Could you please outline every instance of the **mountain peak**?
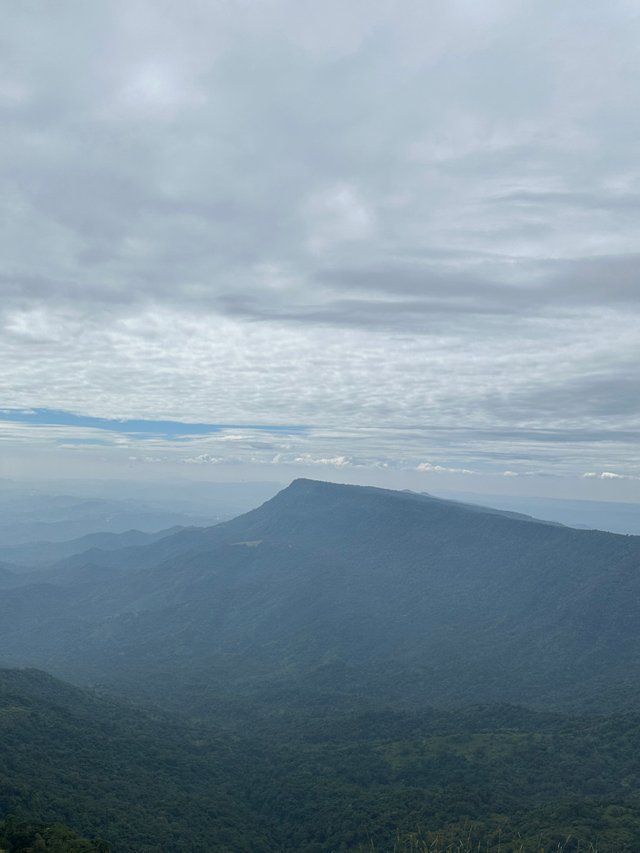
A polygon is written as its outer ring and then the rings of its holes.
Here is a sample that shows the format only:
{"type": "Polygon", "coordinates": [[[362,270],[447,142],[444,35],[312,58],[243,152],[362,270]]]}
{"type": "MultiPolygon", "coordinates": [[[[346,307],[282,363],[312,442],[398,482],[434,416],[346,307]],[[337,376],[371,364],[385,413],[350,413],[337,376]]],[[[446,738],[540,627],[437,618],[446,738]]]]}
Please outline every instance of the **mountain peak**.
{"type": "Polygon", "coordinates": [[[409,497],[419,500],[424,497],[433,500],[438,500],[427,494],[419,494],[408,489],[401,491],[374,486],[339,483],[308,478],[297,478],[281,491],[279,495],[291,493],[300,496],[324,495],[345,496],[349,495],[360,498],[367,494],[372,495],[387,496],[391,498],[404,498],[409,497]]]}
{"type": "Polygon", "coordinates": [[[408,489],[396,490],[380,487],[338,483],[298,477],[263,506],[273,505],[281,507],[292,500],[301,503],[297,506],[302,513],[305,502],[310,509],[319,498],[358,503],[361,507],[368,501],[383,502],[387,507],[414,505],[435,510],[439,509],[459,513],[483,514],[505,518],[517,521],[550,526],[562,526],[555,522],[539,519],[529,515],[508,510],[502,510],[476,503],[436,496],[424,491],[418,492],[408,489]]]}

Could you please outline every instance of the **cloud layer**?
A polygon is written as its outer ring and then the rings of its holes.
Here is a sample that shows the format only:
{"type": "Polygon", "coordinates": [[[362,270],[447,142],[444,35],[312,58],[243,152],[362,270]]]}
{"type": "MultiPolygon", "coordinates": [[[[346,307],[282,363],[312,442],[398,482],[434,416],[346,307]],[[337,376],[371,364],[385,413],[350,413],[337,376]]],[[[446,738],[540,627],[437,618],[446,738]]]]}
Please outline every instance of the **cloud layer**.
{"type": "MultiPolygon", "coordinates": [[[[432,2],[270,0],[246,2],[115,0],[97,5],[70,0],[56,4],[15,4],[4,19],[0,71],[0,207],[0,363],[4,366],[0,406],[65,410],[80,416],[307,428],[285,447],[281,435],[222,442],[220,435],[199,436],[146,449],[139,458],[195,460],[192,464],[249,463],[420,468],[423,474],[487,471],[575,477],[578,489],[585,473],[638,477],[640,423],[640,169],[637,164],[640,10],[631,2],[493,0],[480,6],[467,0],[432,2]]],[[[4,446],[78,445],[78,430],[12,423],[3,425],[4,446]]]]}

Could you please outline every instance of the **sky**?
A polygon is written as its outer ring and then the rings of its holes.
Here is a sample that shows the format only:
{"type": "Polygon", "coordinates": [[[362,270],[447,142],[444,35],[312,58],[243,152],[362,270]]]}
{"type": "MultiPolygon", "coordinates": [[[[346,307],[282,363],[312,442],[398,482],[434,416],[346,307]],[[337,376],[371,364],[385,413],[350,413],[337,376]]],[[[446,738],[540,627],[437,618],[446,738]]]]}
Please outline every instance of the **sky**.
{"type": "Polygon", "coordinates": [[[58,0],[23,0],[3,5],[0,58],[0,477],[43,479],[59,476],[288,481],[298,476],[422,489],[440,488],[640,501],[640,51],[639,0],[321,0],[58,0]]]}

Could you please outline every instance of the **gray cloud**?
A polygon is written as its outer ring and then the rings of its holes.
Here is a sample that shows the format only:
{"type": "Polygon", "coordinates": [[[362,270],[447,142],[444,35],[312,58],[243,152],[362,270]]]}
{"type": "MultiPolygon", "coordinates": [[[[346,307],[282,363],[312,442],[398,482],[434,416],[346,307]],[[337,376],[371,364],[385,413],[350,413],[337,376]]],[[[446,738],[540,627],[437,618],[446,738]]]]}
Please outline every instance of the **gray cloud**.
{"type": "Polygon", "coordinates": [[[503,407],[508,417],[547,420],[562,412],[566,420],[589,417],[595,422],[599,418],[603,426],[615,419],[626,418],[640,428],[640,377],[637,361],[631,364],[622,365],[616,370],[610,369],[583,376],[576,376],[559,383],[552,379],[543,385],[527,389],[519,389],[503,396],[499,403],[495,396],[489,404],[503,407]]]}
{"type": "MultiPolygon", "coordinates": [[[[638,396],[640,171],[637,162],[640,17],[631,3],[493,1],[392,2],[268,0],[262,4],[112,0],[99,6],[68,0],[51,9],[46,3],[17,4],[4,16],[0,68],[0,216],[0,357],[6,373],[1,405],[47,407],[103,416],[310,425],[313,435],[287,448],[246,444],[233,458],[336,460],[359,464],[477,470],[486,464],[521,473],[529,467],[581,478],[585,470],[617,472],[611,461],[637,465],[638,396]],[[412,423],[428,431],[407,450],[402,434],[412,423]]],[[[191,459],[231,459],[207,445],[187,450],[191,459]]]]}

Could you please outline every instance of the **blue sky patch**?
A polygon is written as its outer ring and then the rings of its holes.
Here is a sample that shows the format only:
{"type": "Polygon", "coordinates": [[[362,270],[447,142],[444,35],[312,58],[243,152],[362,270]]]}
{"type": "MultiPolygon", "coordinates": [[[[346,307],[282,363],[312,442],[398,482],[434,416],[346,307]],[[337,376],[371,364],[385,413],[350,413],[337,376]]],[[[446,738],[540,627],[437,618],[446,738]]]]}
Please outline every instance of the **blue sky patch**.
{"type": "Polygon", "coordinates": [[[168,420],[146,420],[142,419],[122,420],[101,418],[79,415],[67,411],[36,408],[34,409],[0,409],[0,420],[38,426],[61,426],[98,429],[125,434],[133,438],[143,438],[151,436],[169,439],[177,439],[182,437],[213,434],[230,429],[245,429],[268,433],[289,434],[304,434],[308,427],[296,425],[232,424],[210,423],[186,423],[168,420]]]}

